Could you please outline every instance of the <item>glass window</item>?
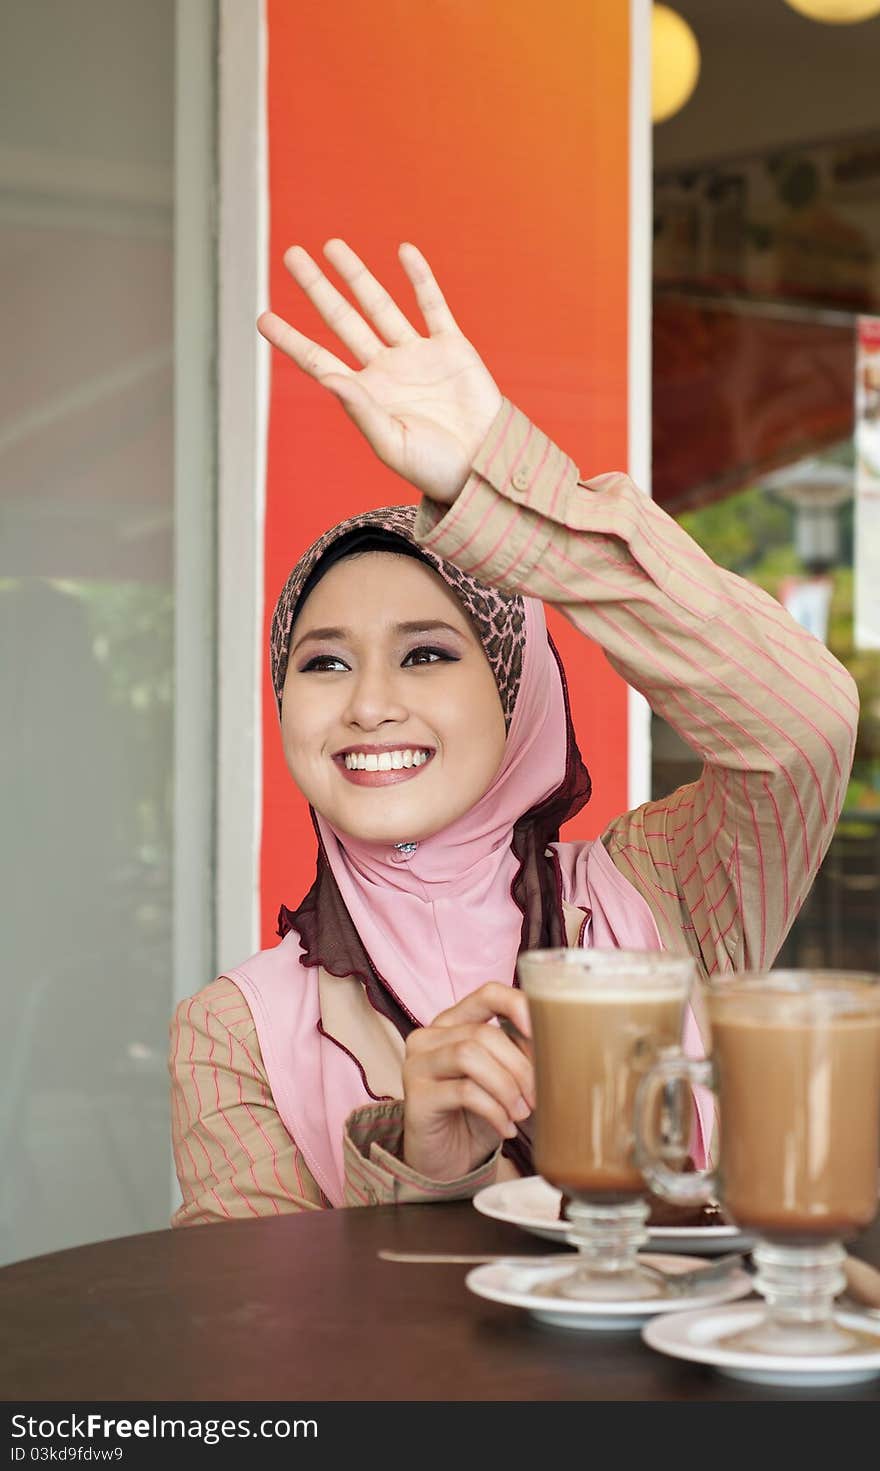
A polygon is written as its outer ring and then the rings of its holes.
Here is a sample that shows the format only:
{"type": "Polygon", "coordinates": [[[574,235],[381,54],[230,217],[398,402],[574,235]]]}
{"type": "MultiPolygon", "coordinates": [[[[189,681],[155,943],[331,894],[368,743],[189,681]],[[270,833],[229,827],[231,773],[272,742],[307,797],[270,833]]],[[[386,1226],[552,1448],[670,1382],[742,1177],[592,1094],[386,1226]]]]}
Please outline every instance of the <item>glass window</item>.
{"type": "Polygon", "coordinates": [[[0,266],[4,285],[3,366],[0,382],[0,653],[3,693],[0,852],[4,947],[0,1041],[0,1260],[7,1261],[91,1240],[166,1226],[171,1203],[166,1030],[173,1003],[174,758],[175,746],[174,140],[175,8],[172,0],[6,1],[0,67],[0,266]]]}

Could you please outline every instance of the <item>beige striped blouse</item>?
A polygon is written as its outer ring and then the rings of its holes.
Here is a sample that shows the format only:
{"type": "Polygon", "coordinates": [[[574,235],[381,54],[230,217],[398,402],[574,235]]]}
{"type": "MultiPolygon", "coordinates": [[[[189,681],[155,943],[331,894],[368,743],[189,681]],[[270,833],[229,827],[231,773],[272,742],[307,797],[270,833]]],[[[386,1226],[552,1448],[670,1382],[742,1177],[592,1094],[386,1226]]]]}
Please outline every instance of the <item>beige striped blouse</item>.
{"type": "MultiPolygon", "coordinates": [[[[618,472],[582,481],[574,463],[506,399],[453,507],[423,501],[414,531],[420,543],[495,586],[556,604],[575,626],[604,649],[611,663],[682,736],[703,762],[700,779],[612,821],[601,838],[617,867],[650,904],[665,947],[693,954],[702,973],[770,965],[809,889],[833,834],[846,788],[857,729],[858,695],[850,674],[767,593],[715,565],[671,518],[618,472]]],[[[176,1164],[183,1200],[171,1224],[186,1225],[328,1206],[273,1104],[250,1010],[233,981],[221,976],[177,1007],[171,1026],[172,1129],[176,1164]]],[[[465,1179],[441,1185],[417,1176],[401,1160],[402,1103],[367,1104],[349,1117],[344,1144],[347,1204],[467,1197],[497,1176],[497,1154],[465,1179]]]]}

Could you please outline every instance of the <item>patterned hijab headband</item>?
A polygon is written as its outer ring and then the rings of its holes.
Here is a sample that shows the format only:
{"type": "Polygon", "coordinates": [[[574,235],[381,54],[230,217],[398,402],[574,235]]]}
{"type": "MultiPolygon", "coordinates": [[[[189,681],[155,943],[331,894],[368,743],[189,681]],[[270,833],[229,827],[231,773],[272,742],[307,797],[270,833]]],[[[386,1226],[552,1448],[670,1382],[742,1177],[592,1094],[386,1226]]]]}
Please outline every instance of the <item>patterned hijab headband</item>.
{"type": "Polygon", "coordinates": [[[357,551],[382,550],[410,555],[425,563],[441,577],[471,619],[493,673],[503,709],[506,731],[509,729],[521,680],[525,634],[525,609],[520,595],[508,595],[462,572],[457,566],[418,546],[412,534],[418,508],[402,504],[364,512],[333,527],[316,540],[295,565],[276,604],[271,631],[271,672],[279,713],[287,668],[292,630],[298,614],[310,592],[335,562],[357,551]]]}

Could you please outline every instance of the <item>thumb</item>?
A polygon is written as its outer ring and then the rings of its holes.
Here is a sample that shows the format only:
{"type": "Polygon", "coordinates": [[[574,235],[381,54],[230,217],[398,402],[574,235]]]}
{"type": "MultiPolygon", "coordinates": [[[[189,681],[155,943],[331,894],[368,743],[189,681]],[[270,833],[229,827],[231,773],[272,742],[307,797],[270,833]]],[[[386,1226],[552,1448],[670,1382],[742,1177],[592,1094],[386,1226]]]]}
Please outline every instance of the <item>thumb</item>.
{"type": "Polygon", "coordinates": [[[397,427],[391,417],[353,377],[330,375],[320,380],[322,384],[337,397],[346,412],[368,441],[381,460],[395,468],[395,449],[398,437],[397,427]]]}

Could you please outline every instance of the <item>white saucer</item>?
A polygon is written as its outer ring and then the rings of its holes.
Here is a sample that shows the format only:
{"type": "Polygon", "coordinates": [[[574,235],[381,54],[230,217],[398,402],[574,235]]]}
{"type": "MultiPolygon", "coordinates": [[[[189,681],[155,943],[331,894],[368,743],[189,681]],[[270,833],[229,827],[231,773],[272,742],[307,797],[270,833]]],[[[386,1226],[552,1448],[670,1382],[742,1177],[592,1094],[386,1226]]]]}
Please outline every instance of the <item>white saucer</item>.
{"type": "Polygon", "coordinates": [[[841,1312],[835,1316],[841,1324],[876,1337],[877,1349],[858,1353],[810,1357],[766,1354],[724,1348],[721,1340],[757,1324],[764,1310],[763,1302],[750,1302],[733,1306],[706,1308],[679,1315],[667,1314],[657,1316],[643,1328],[642,1337],[649,1346],[667,1355],[712,1366],[728,1377],[760,1384],[793,1387],[836,1386],[864,1382],[880,1374],[880,1325],[862,1315],[841,1312]]]}
{"type": "MultiPolygon", "coordinates": [[[[543,1239],[565,1241],[569,1223],[559,1218],[560,1192],[539,1176],[528,1176],[515,1180],[505,1181],[486,1187],[477,1193],[473,1202],[476,1209],[486,1216],[518,1226],[543,1239]]],[[[698,1227],[649,1227],[649,1246],[668,1252],[679,1251],[704,1255],[751,1249],[755,1239],[732,1225],[698,1227]]]]}
{"type": "MultiPolygon", "coordinates": [[[[747,1295],[752,1289],[752,1280],[747,1272],[737,1269],[722,1283],[707,1283],[701,1289],[681,1298],[651,1298],[613,1302],[570,1299],[551,1294],[548,1288],[572,1271],[571,1258],[538,1258],[535,1267],[499,1261],[473,1268],[466,1276],[466,1286],[475,1294],[489,1300],[525,1309],[539,1322],[569,1329],[619,1330],[639,1327],[653,1316],[687,1311],[700,1304],[707,1306],[731,1301],[747,1295]]],[[[670,1273],[699,1265],[700,1258],[646,1253],[639,1258],[670,1273]]]]}

